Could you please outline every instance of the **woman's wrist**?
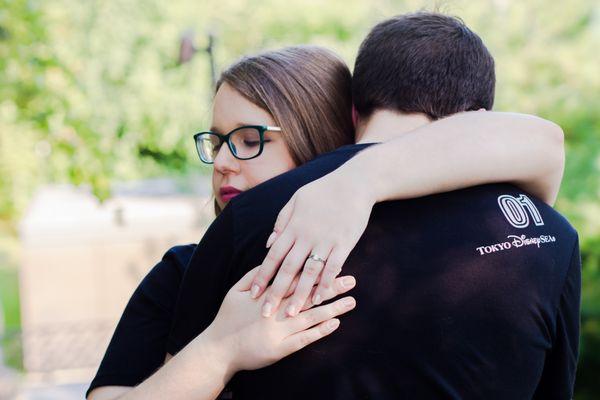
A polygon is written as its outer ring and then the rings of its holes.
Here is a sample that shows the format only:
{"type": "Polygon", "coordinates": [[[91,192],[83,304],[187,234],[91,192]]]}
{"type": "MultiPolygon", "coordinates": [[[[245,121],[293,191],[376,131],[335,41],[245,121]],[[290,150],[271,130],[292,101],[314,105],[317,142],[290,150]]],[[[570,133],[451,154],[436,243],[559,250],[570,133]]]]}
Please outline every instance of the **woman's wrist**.
{"type": "Polygon", "coordinates": [[[330,180],[328,183],[335,194],[339,198],[345,199],[352,202],[356,207],[367,210],[371,210],[374,205],[378,201],[371,186],[370,177],[360,167],[360,165],[356,165],[356,169],[354,165],[349,168],[343,170],[339,169],[335,171],[328,176],[330,180]]]}
{"type": "Polygon", "coordinates": [[[199,358],[201,365],[205,365],[210,369],[210,373],[216,378],[223,379],[223,384],[226,384],[236,372],[234,354],[232,351],[232,346],[228,346],[225,340],[218,335],[214,330],[212,324],[192,341],[192,345],[194,356],[199,358]]]}
{"type": "Polygon", "coordinates": [[[384,188],[379,184],[380,180],[380,173],[378,173],[378,166],[374,164],[375,160],[371,156],[374,147],[380,146],[376,145],[362,151],[348,161],[341,167],[332,174],[340,188],[355,197],[359,195],[367,205],[372,207],[376,203],[386,200],[383,191],[384,188]]]}

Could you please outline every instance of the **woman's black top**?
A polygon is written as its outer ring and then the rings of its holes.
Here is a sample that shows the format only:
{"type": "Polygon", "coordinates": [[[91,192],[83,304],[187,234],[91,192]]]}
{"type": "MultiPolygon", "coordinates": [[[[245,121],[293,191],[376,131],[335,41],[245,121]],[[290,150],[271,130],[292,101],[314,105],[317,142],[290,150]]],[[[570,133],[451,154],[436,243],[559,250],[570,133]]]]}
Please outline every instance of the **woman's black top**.
{"type": "Polygon", "coordinates": [[[180,284],[186,267],[196,247],[195,243],[170,248],[164,255],[161,261],[152,268],[136,289],[128,302],[117,326],[98,370],[86,393],[86,399],[90,391],[99,386],[135,386],[150,376],[164,363],[167,339],[171,325],[180,284]]]}
{"type": "MultiPolygon", "coordinates": [[[[197,245],[190,244],[171,248],[141,282],[130,299],[119,321],[96,375],[86,393],[86,397],[95,387],[116,385],[129,386],[136,386],[153,374],[163,364],[166,352],[175,354],[185,345],[177,346],[169,345],[169,335],[174,317],[175,305],[179,297],[180,283],[197,245]]],[[[211,224],[210,234],[203,236],[203,247],[206,251],[200,256],[211,261],[211,265],[220,265],[231,253],[238,240],[230,235],[226,229],[228,224],[211,224]]],[[[205,288],[207,294],[219,287],[218,293],[228,288],[218,286],[222,283],[221,276],[211,276],[208,272],[204,277],[204,283],[210,287],[205,288]]],[[[357,145],[344,147],[336,152],[338,159],[346,159],[348,153],[354,153],[357,148],[363,149],[369,145],[357,145]]],[[[223,300],[218,296],[211,296],[211,302],[198,307],[211,311],[215,305],[217,310],[223,300]]],[[[229,221],[230,207],[226,207],[217,220],[229,221]]],[[[221,272],[228,273],[229,269],[225,268],[221,271],[214,271],[217,275],[221,272]]],[[[228,399],[228,389],[221,396],[228,399]]],[[[204,329],[195,330],[194,337],[204,329]]],[[[199,286],[194,290],[203,290],[199,286]]],[[[255,239],[249,235],[248,239],[255,239]]],[[[214,313],[209,322],[214,318],[214,313]]]]}

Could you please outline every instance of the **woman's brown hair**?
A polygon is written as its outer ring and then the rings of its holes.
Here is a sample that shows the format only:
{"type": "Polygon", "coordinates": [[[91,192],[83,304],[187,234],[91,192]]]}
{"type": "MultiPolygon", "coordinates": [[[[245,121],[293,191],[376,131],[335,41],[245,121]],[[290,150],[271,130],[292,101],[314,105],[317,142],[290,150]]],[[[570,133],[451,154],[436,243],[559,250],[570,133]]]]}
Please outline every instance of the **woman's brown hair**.
{"type": "MultiPolygon", "coordinates": [[[[294,46],[244,57],[223,71],[216,86],[216,90],[225,82],[254,104],[270,113],[277,125],[283,129],[281,133],[296,164],[301,165],[321,154],[354,142],[354,131],[351,113],[352,104],[351,93],[351,74],[345,62],[333,52],[325,48],[317,46],[294,46]]],[[[215,202],[216,213],[221,212],[215,202]]]]}

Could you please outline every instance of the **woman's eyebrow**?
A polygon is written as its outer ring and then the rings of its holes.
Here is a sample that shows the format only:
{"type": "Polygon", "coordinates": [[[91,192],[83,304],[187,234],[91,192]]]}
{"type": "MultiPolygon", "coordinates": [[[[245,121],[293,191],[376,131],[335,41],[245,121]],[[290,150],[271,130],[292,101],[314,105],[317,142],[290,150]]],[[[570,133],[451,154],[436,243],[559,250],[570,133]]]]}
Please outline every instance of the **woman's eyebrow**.
{"type": "MultiPolygon", "coordinates": [[[[239,122],[233,125],[233,129],[232,129],[227,132],[229,132],[234,129],[245,126],[252,126],[263,125],[263,124],[244,122],[239,122]]],[[[212,132],[215,132],[218,133],[223,131],[219,129],[215,126],[211,126],[209,130],[212,132]]]]}

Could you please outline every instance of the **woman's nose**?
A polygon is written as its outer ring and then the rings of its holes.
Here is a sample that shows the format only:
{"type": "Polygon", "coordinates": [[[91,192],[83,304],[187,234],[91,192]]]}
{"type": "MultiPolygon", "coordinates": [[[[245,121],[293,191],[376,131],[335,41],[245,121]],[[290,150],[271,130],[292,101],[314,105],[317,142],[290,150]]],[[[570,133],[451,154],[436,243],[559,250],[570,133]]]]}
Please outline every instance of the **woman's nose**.
{"type": "Polygon", "coordinates": [[[239,172],[240,167],[239,160],[234,157],[226,143],[223,143],[218,152],[214,160],[214,168],[221,173],[234,172],[239,172]]]}

